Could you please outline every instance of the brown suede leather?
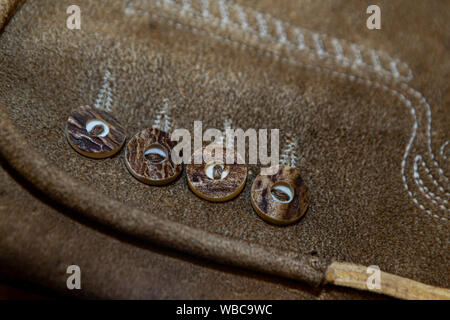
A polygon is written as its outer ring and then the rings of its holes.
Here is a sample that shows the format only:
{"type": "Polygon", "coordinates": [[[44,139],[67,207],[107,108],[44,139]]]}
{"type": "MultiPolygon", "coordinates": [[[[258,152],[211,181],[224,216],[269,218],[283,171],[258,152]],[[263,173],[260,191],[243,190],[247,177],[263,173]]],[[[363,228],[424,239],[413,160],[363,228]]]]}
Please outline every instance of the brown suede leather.
{"type": "Polygon", "coordinates": [[[448,80],[450,71],[449,4],[443,1],[380,1],[383,29],[370,32],[365,26],[367,2],[345,1],[239,1],[240,7],[230,1],[210,0],[209,18],[204,17],[198,0],[189,1],[183,12],[182,1],[86,1],[81,4],[82,16],[81,30],[68,30],[66,9],[72,2],[65,1],[25,2],[5,28],[0,38],[0,104],[2,108],[0,151],[3,159],[0,200],[0,261],[3,271],[76,296],[108,298],[330,298],[377,297],[371,294],[332,287],[316,288],[272,275],[293,278],[315,285],[320,284],[327,263],[336,260],[379,266],[383,270],[429,284],[448,288],[449,230],[449,163],[445,143],[450,133],[448,80]],[[297,165],[311,192],[311,205],[303,218],[296,224],[285,228],[267,224],[254,213],[250,200],[250,186],[261,168],[250,165],[247,184],[237,199],[224,203],[211,203],[198,198],[189,190],[184,176],[165,187],[148,186],[135,180],[124,167],[123,150],[111,159],[95,160],[78,155],[67,143],[64,130],[69,112],[80,105],[93,105],[106,69],[114,76],[112,112],[126,129],[128,138],[153,123],[158,111],[168,100],[172,127],[192,129],[194,120],[203,120],[203,128],[223,128],[223,120],[230,119],[236,128],[279,128],[282,148],[289,134],[297,138],[297,165]],[[81,266],[83,291],[66,291],[66,267],[72,263],[81,266]],[[293,27],[301,25],[308,51],[298,49],[293,27]],[[349,66],[337,57],[332,37],[347,40],[340,42],[344,56],[351,57],[349,66]],[[361,44],[363,64],[356,64],[349,42],[361,44]],[[256,13],[262,11],[268,35],[261,35],[256,13]],[[382,69],[377,69],[369,48],[377,49],[382,69]],[[316,46],[314,35],[319,34],[325,55],[316,46]],[[249,26],[245,28],[239,13],[245,12],[249,26]],[[282,20],[285,39],[276,24],[282,20]],[[428,128],[430,112],[432,117],[428,147],[428,128]],[[222,263],[248,268],[223,267],[222,263]]]}

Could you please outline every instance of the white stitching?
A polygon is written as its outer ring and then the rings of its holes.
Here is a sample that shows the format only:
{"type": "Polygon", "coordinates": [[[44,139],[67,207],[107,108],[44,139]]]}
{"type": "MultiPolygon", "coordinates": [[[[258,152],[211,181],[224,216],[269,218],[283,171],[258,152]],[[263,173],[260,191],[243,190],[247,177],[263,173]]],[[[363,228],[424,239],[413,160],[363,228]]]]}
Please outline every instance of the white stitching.
{"type": "Polygon", "coordinates": [[[202,16],[205,17],[209,17],[210,15],[210,4],[209,0],[201,0],[202,16]]]}
{"type": "Polygon", "coordinates": [[[382,68],[379,58],[379,57],[374,49],[369,52],[371,53],[372,61],[373,64],[375,68],[375,70],[379,71],[383,69],[382,68]]]}
{"type": "Polygon", "coordinates": [[[256,12],[255,15],[256,18],[258,23],[259,31],[261,37],[268,37],[267,29],[267,25],[266,21],[263,16],[264,15],[259,12],[256,12]]]}
{"type": "Polygon", "coordinates": [[[426,165],[425,161],[423,161],[422,157],[419,158],[421,165],[424,169],[429,178],[432,182],[434,186],[438,188],[439,192],[444,194],[449,197],[450,197],[450,193],[446,192],[444,188],[440,185],[436,179],[435,179],[430,170],[426,165]]]}
{"type": "Polygon", "coordinates": [[[239,18],[241,23],[241,27],[245,30],[249,29],[249,27],[246,13],[245,12],[242,8],[241,6],[237,5],[236,4],[235,8],[238,13],[239,18]]]}
{"type": "Polygon", "coordinates": [[[325,53],[325,52],[322,40],[320,39],[320,35],[316,33],[313,33],[313,37],[315,44],[317,56],[321,57],[326,54],[325,53]]]}
{"type": "Polygon", "coordinates": [[[285,32],[281,21],[277,19],[274,20],[274,21],[276,28],[279,39],[278,42],[284,44],[288,42],[287,39],[286,34],[285,32]]]}
{"type": "Polygon", "coordinates": [[[398,70],[396,61],[394,60],[393,59],[390,63],[390,67],[393,74],[396,78],[400,76],[400,74],[398,70]]]}
{"type": "Polygon", "coordinates": [[[351,44],[351,48],[355,57],[355,63],[359,65],[365,64],[363,60],[361,52],[359,48],[356,44],[351,44]]]}
{"type": "Polygon", "coordinates": [[[294,28],[294,33],[296,36],[297,46],[299,50],[303,50],[306,49],[305,40],[304,36],[300,29],[298,28],[294,28]]]}
{"type": "Polygon", "coordinates": [[[448,200],[444,199],[443,199],[438,195],[432,192],[429,188],[425,186],[423,180],[421,179],[417,164],[419,161],[423,163],[422,159],[420,155],[415,156],[414,165],[414,172],[413,176],[416,184],[421,192],[423,193],[425,197],[438,207],[443,210],[447,210],[449,209],[445,206],[448,204],[448,200]]]}
{"type": "MultiPolygon", "coordinates": [[[[225,119],[223,123],[223,129],[224,127],[223,133],[221,139],[223,145],[226,138],[226,131],[232,128],[232,120],[230,119],[225,119]]],[[[234,144],[234,141],[226,141],[225,146],[228,148],[232,148],[234,144]]]]}
{"type": "Polygon", "coordinates": [[[290,166],[292,168],[296,168],[297,157],[296,153],[297,147],[297,139],[291,134],[290,133],[287,137],[287,141],[285,146],[280,156],[280,163],[284,165],[290,166]]]}
{"type": "Polygon", "coordinates": [[[346,59],[344,55],[343,54],[343,49],[340,43],[339,44],[339,40],[334,38],[333,40],[332,38],[332,43],[335,50],[337,59],[340,60],[346,59]]]}
{"type": "MultiPolygon", "coordinates": [[[[314,55],[319,53],[318,59],[323,57],[321,55],[335,59],[340,63],[345,65],[354,64],[357,69],[363,68],[384,76],[396,79],[408,81],[412,79],[412,72],[406,64],[390,57],[387,53],[379,51],[375,51],[379,61],[381,53],[386,64],[390,66],[390,71],[381,67],[381,63],[369,64],[364,62],[361,56],[361,50],[370,53],[369,49],[362,46],[356,47],[356,44],[349,43],[340,38],[341,45],[352,47],[353,52],[360,51],[355,60],[345,59],[340,60],[336,55],[326,52],[323,48],[323,44],[319,45],[323,49],[314,51],[314,55]],[[401,70],[399,68],[400,64],[401,70]]],[[[268,23],[275,24],[277,19],[267,14],[263,14],[249,8],[244,9],[228,0],[226,6],[228,13],[228,18],[225,18],[225,24],[241,30],[243,29],[251,33],[252,37],[253,28],[249,25],[247,19],[247,29],[244,28],[242,22],[242,12],[246,11],[256,18],[259,31],[256,35],[264,38],[277,41],[280,39],[278,35],[269,34],[268,23]],[[232,17],[230,15],[229,8],[233,8],[237,15],[232,17]]],[[[308,49],[312,47],[306,44],[303,46],[298,43],[298,30],[295,30],[296,27],[286,23],[281,22],[284,32],[289,29],[296,35],[295,44],[290,41],[287,36],[284,45],[300,50],[308,49]]],[[[201,16],[208,17],[213,20],[217,19],[221,21],[220,17],[218,18],[209,11],[209,0],[190,0],[193,1],[201,1],[202,8],[201,12],[201,16]]],[[[322,43],[336,39],[325,35],[319,35],[306,29],[304,32],[310,35],[313,39],[319,37],[322,43]]],[[[172,1],[164,0],[166,5],[164,7],[179,15],[181,10],[175,7],[179,6],[172,1]]],[[[135,0],[128,3],[127,8],[134,5],[151,5],[151,1],[135,0]]],[[[183,14],[194,17],[196,10],[192,5],[190,10],[182,10],[183,14]]],[[[133,13],[133,11],[126,9],[127,14],[133,13]]],[[[222,0],[215,0],[219,6],[222,0]]],[[[153,5],[160,6],[158,1],[153,5]]],[[[317,47],[315,43],[313,47],[317,47]]],[[[305,36],[303,40],[306,41],[305,36]]]]}
{"type": "MultiPolygon", "coordinates": [[[[443,180],[444,180],[447,184],[449,180],[445,175],[439,164],[435,159],[434,153],[433,153],[431,145],[431,137],[432,115],[431,108],[430,106],[420,92],[417,91],[410,87],[408,87],[408,91],[412,94],[419,100],[421,104],[425,106],[426,110],[427,120],[427,133],[426,131],[427,139],[427,144],[428,152],[430,156],[430,159],[434,167],[436,167],[443,180]]],[[[438,185],[438,184],[437,180],[433,177],[432,179],[434,184],[438,185]]]]}
{"type": "Polygon", "coordinates": [[[191,0],[182,0],[182,6],[183,10],[182,8],[183,12],[185,10],[191,10],[192,8],[190,1],[191,0]]]}
{"type": "Polygon", "coordinates": [[[219,6],[220,16],[221,14],[221,20],[222,24],[229,24],[230,21],[228,12],[228,8],[224,0],[216,0],[219,6]]]}

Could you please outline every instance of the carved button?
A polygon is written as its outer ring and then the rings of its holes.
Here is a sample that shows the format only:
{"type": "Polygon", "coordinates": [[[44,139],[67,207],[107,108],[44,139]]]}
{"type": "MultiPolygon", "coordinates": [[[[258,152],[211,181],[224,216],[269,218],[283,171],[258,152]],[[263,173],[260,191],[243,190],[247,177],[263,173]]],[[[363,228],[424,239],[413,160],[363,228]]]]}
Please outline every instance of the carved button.
{"type": "Polygon", "coordinates": [[[126,136],[125,130],[115,118],[110,113],[87,106],[82,106],[70,113],[67,121],[66,134],[70,145],[79,153],[88,157],[95,158],[105,158],[113,155],[119,151],[125,142],[126,136]]]}
{"type": "Polygon", "coordinates": [[[169,134],[156,128],[148,128],[136,134],[128,143],[125,150],[125,162],[128,169],[135,178],[145,183],[155,185],[160,185],[169,183],[177,178],[182,171],[182,164],[174,164],[171,158],[171,153],[173,148],[177,143],[170,140],[169,134]]]}
{"type": "Polygon", "coordinates": [[[299,171],[288,166],[280,165],[277,169],[275,174],[271,175],[258,175],[253,183],[251,191],[251,196],[252,206],[260,217],[271,223],[281,225],[291,224],[297,222],[305,213],[309,204],[309,191],[305,183],[301,177],[299,171]]]}
{"type": "MultiPolygon", "coordinates": [[[[191,164],[186,165],[186,176],[189,187],[197,196],[210,201],[221,202],[229,200],[237,196],[244,188],[247,176],[247,169],[246,164],[238,164],[239,154],[234,153],[234,160],[229,163],[226,161],[212,161],[208,162],[202,161],[201,165],[195,163],[195,158],[202,159],[202,155],[205,149],[203,148],[193,153],[191,164]]],[[[223,160],[225,160],[227,154],[233,154],[233,150],[220,146],[222,149],[223,160]]],[[[214,157],[214,150],[211,155],[214,157]]],[[[239,163],[244,163],[243,161],[239,161],[239,163]]]]}

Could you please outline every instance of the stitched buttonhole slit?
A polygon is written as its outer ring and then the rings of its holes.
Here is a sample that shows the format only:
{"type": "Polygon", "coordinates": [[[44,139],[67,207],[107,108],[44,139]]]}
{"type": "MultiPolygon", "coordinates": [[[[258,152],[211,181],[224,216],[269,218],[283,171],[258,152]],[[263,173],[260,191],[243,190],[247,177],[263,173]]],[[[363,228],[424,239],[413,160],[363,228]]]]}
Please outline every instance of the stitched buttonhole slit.
{"type": "Polygon", "coordinates": [[[93,120],[89,120],[86,124],[86,131],[90,134],[97,137],[104,137],[108,135],[110,130],[108,125],[102,121],[94,119],[93,120]]]}
{"type": "Polygon", "coordinates": [[[158,144],[153,144],[145,151],[144,155],[147,160],[153,164],[158,164],[162,163],[168,159],[168,153],[166,149],[162,146],[158,144]]]}
{"type": "Polygon", "coordinates": [[[229,172],[229,168],[223,164],[221,163],[214,162],[207,164],[205,167],[205,173],[209,179],[214,180],[222,180],[226,178],[228,176],[229,172]]]}
{"type": "Polygon", "coordinates": [[[292,187],[287,183],[283,182],[279,182],[275,184],[274,184],[271,189],[271,195],[274,200],[280,203],[290,203],[292,200],[294,196],[294,192],[292,187]]]}

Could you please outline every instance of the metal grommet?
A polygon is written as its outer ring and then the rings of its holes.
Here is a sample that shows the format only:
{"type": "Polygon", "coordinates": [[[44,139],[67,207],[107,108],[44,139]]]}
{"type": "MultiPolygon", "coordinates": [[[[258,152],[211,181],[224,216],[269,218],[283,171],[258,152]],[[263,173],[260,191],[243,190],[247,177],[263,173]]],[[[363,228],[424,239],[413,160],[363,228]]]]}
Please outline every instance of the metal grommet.
{"type": "Polygon", "coordinates": [[[181,173],[183,168],[182,164],[174,164],[171,158],[171,154],[172,150],[177,143],[170,140],[169,134],[156,128],[148,128],[133,136],[126,146],[125,153],[125,162],[128,169],[133,176],[140,181],[149,184],[156,185],[160,185],[169,183],[176,179],[181,173]]]}
{"type": "Polygon", "coordinates": [[[247,168],[243,161],[238,161],[239,155],[235,154],[233,150],[218,145],[216,148],[223,148],[222,153],[224,160],[227,154],[234,154],[234,160],[231,164],[226,161],[213,161],[205,163],[203,160],[201,164],[196,164],[194,161],[196,157],[202,158],[205,148],[195,151],[190,164],[186,165],[186,176],[189,187],[196,195],[206,200],[217,202],[221,202],[229,200],[237,196],[244,188],[247,176],[247,168]]]}
{"type": "Polygon", "coordinates": [[[288,166],[279,165],[274,175],[258,175],[253,183],[251,191],[251,198],[252,206],[260,217],[269,222],[274,224],[283,225],[291,224],[297,222],[305,213],[309,204],[309,191],[305,183],[301,177],[299,171],[288,166]]]}
{"type": "Polygon", "coordinates": [[[105,158],[113,155],[121,149],[125,141],[126,137],[125,129],[120,124],[110,113],[87,106],[81,106],[71,112],[67,120],[66,135],[69,143],[76,151],[85,156],[93,158],[105,158]]]}

